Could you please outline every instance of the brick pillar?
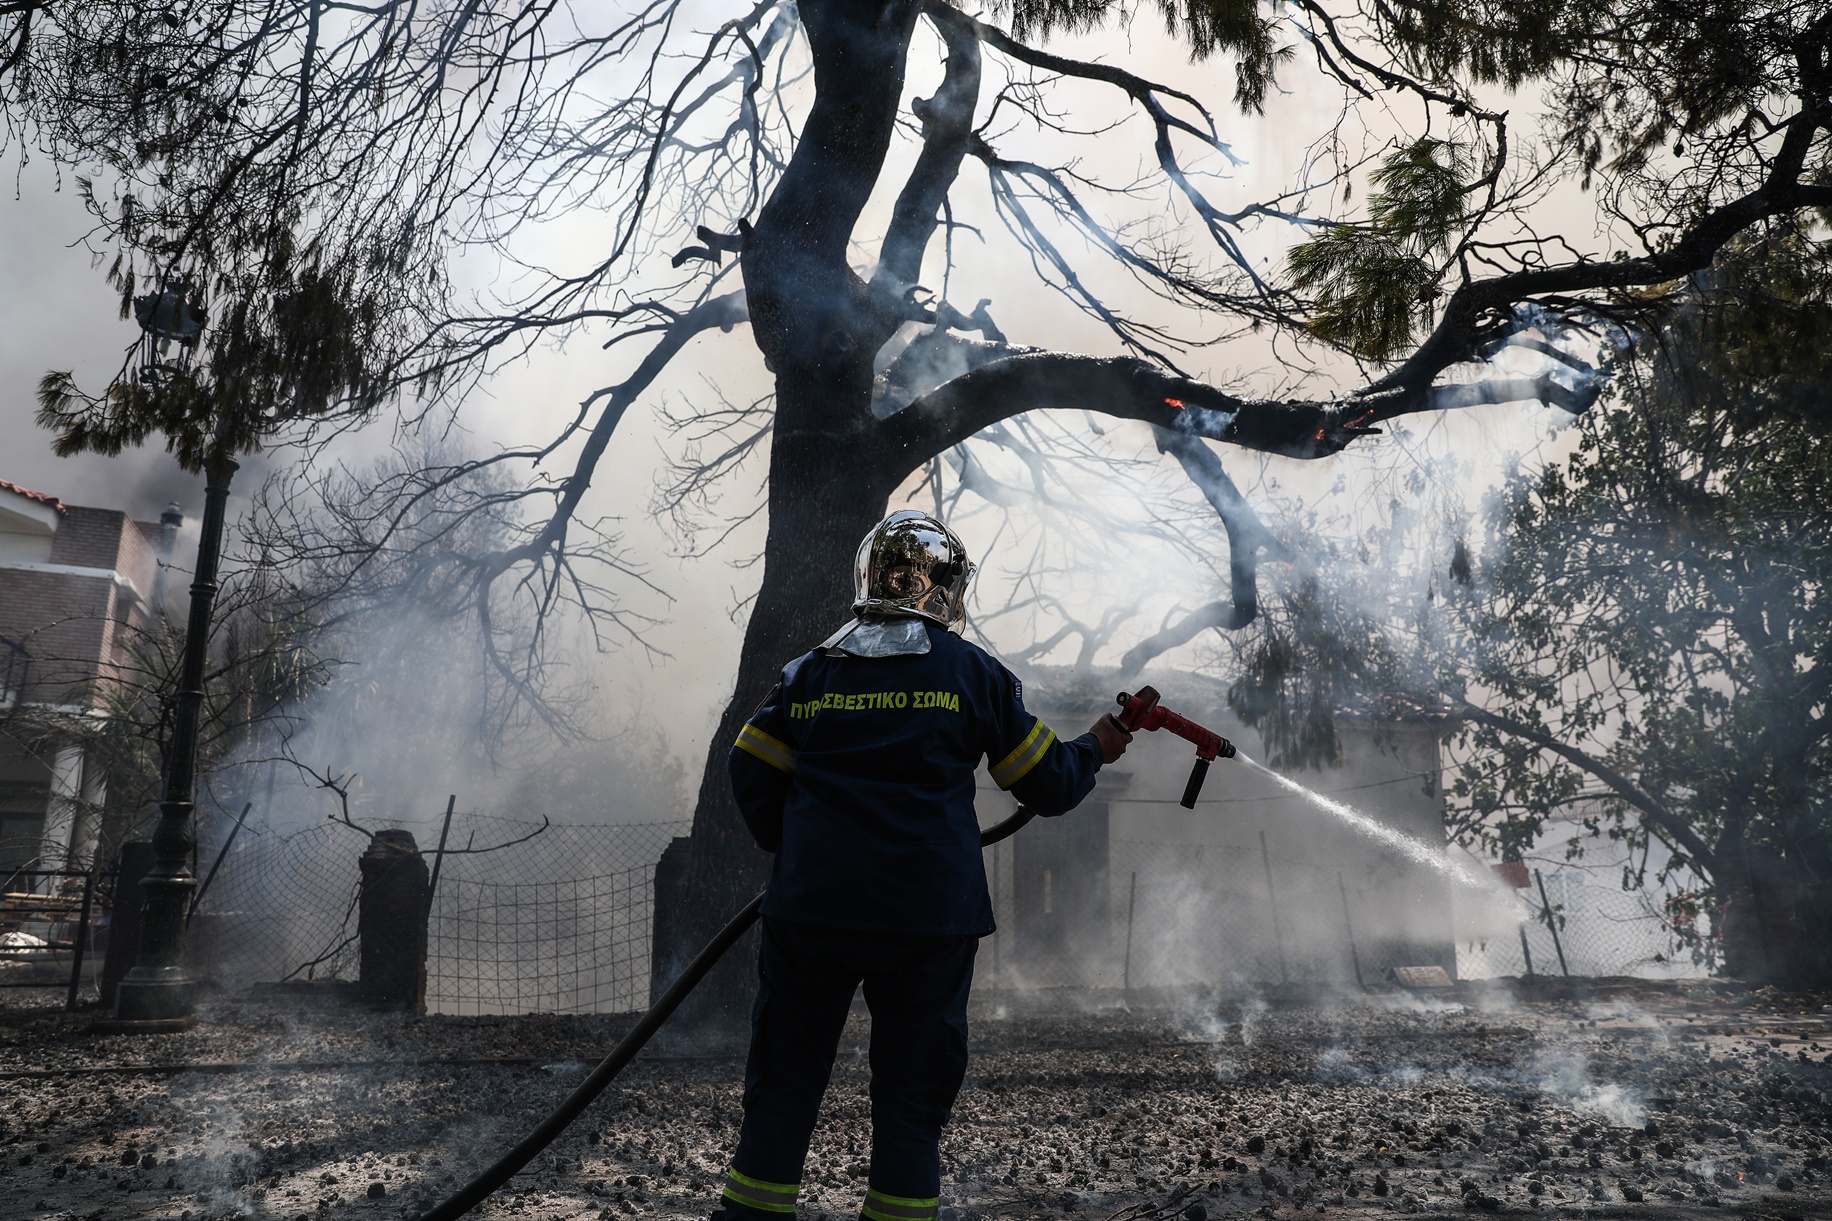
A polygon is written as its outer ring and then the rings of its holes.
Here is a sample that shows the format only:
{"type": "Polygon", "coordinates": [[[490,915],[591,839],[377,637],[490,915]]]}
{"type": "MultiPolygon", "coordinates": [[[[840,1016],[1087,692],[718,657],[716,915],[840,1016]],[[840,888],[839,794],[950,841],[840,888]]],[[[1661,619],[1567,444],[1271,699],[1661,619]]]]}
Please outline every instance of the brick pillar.
{"type": "Polygon", "coordinates": [[[360,967],[358,994],[364,1001],[382,1007],[424,1012],[428,908],[430,893],[428,868],[411,833],[403,830],[385,830],[375,834],[360,861],[361,889],[359,908],[360,967]]]}

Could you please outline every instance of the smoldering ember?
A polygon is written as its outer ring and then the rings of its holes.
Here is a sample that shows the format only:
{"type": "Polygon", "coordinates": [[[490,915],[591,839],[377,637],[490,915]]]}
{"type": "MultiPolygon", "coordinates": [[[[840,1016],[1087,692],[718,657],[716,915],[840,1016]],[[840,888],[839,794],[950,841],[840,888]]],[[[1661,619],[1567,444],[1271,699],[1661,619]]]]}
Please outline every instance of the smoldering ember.
{"type": "MultiPolygon", "coordinates": [[[[945,1219],[1443,1216],[1479,1215],[1798,1218],[1832,1216],[1832,1012],[1815,998],[1715,984],[1594,981],[1575,989],[1544,980],[1415,994],[1394,990],[1328,997],[1166,998],[1074,1014],[1028,1011],[996,999],[973,1012],[974,1064],[943,1145],[945,1219]]],[[[274,997],[211,1004],[197,1030],[156,1042],[92,1034],[63,1014],[10,1011],[0,1036],[6,1102],[0,1104],[0,1216],[45,1220],[413,1217],[493,1158],[547,1112],[629,1022],[619,1017],[423,1018],[367,1015],[274,997]]],[[[738,1114],[741,1059],[674,1047],[647,1057],[477,1215],[541,1218],[702,1218],[714,1205],[738,1114]]],[[[847,1034],[810,1158],[800,1215],[813,1221],[854,1216],[864,1187],[868,1103],[860,1024],[847,1034]]]]}

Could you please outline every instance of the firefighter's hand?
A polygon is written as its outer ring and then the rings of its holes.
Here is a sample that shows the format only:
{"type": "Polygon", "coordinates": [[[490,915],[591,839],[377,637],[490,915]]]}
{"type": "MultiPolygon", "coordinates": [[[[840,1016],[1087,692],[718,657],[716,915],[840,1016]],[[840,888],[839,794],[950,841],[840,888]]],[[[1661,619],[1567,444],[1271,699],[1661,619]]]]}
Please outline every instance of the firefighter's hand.
{"type": "Polygon", "coordinates": [[[1099,718],[1090,729],[1100,744],[1103,764],[1112,764],[1124,754],[1133,735],[1125,731],[1110,713],[1099,718]]]}

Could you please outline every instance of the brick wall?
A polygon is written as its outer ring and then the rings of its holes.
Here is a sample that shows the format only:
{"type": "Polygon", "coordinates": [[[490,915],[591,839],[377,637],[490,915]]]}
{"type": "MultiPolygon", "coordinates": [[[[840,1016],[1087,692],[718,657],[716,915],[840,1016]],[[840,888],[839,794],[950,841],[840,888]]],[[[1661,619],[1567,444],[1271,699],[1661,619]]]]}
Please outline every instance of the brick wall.
{"type": "Polygon", "coordinates": [[[124,538],[121,560],[117,568],[133,580],[145,596],[150,598],[158,576],[158,555],[163,536],[163,527],[156,521],[134,521],[129,524],[128,538],[124,538]]]}
{"type": "Polygon", "coordinates": [[[122,548],[122,538],[128,519],[124,512],[81,506],[68,506],[54,537],[51,563],[115,569],[122,548]]]}
{"type": "Polygon", "coordinates": [[[88,702],[87,690],[100,676],[103,657],[113,651],[117,594],[112,578],[0,569],[0,634],[21,643],[31,656],[30,678],[22,697],[28,701],[60,704],[88,702]]]}
{"type": "Polygon", "coordinates": [[[22,698],[32,702],[93,705],[96,683],[107,680],[122,661],[126,637],[148,624],[150,608],[141,600],[153,596],[160,525],[133,521],[120,511],[68,505],[53,541],[49,563],[116,572],[129,579],[139,597],[117,586],[112,576],[38,572],[0,568],[0,635],[20,642],[32,657],[29,681],[22,698]]]}

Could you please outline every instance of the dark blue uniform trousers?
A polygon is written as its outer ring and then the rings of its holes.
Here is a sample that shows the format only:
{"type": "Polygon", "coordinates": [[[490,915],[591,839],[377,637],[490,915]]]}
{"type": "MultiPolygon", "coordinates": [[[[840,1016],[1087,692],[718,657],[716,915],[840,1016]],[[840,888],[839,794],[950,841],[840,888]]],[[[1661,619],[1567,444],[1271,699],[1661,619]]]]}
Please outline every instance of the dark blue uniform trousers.
{"type": "Polygon", "coordinates": [[[934,1216],[940,1178],[939,1137],[961,1085],[968,1061],[966,1010],[978,937],[970,935],[907,935],[823,927],[765,917],[762,926],[758,989],[746,1076],[742,1130],[725,1199],[726,1210],[748,1221],[781,1221],[785,1203],[791,1207],[852,997],[861,984],[871,1015],[870,1039],[872,1154],[865,1215],[887,1221],[910,1221],[934,1216]]]}

